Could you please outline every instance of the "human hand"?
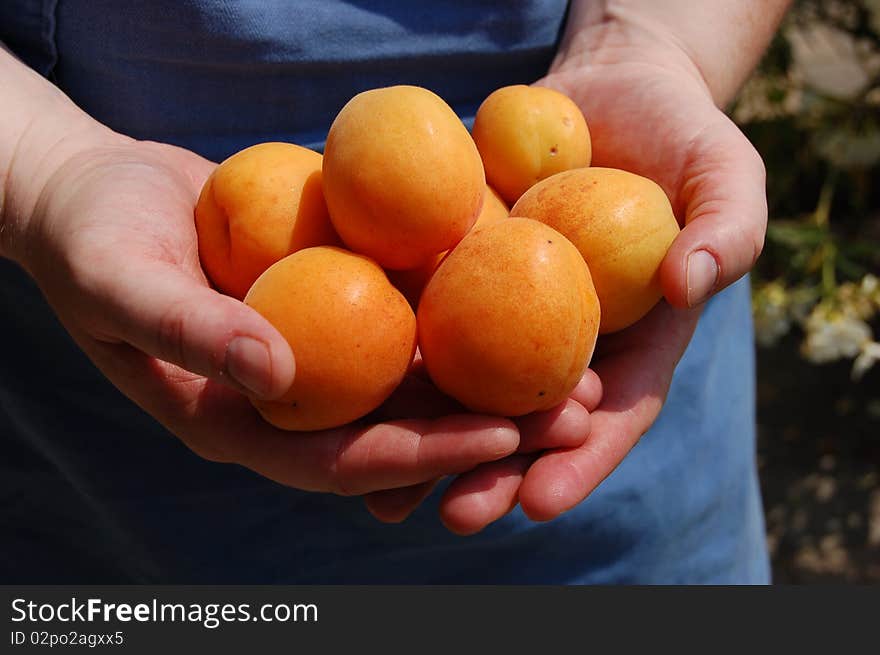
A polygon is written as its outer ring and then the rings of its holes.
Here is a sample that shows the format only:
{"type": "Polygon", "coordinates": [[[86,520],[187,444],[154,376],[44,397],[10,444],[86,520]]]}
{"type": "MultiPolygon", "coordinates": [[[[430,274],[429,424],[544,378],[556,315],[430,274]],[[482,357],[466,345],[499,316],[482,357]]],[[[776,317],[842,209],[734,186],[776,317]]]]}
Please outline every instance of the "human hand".
{"type": "MultiPolygon", "coordinates": [[[[88,140],[79,134],[57,151],[66,154],[55,162],[30,168],[19,158],[9,182],[14,189],[24,189],[22,180],[38,180],[40,189],[32,193],[18,193],[4,209],[16,231],[6,251],[32,275],[71,336],[109,380],[201,456],[211,460],[238,463],[281,483],[304,490],[354,494],[421,482],[465,470],[512,453],[519,443],[519,433],[511,421],[467,414],[445,415],[434,411],[430,418],[407,418],[375,424],[365,422],[322,432],[294,434],[273,428],[261,418],[244,394],[272,398],[283,394],[295,376],[295,359],[288,344],[266,320],[241,302],[212,290],[199,267],[193,209],[200,188],[215,165],[187,151],[162,144],[138,142],[100,130],[88,132],[88,140]]],[[[393,402],[432,404],[403,388],[393,402]]]]}
{"type": "MultiPolygon", "coordinates": [[[[441,518],[452,531],[463,534],[476,532],[508,512],[518,502],[529,518],[546,521],[577,505],[611,473],[654,422],[662,407],[676,366],[691,339],[703,302],[750,271],[761,251],[767,219],[763,165],[759,154],[719,108],[695,65],[681,49],[667,43],[607,31],[561,53],[550,73],[538,83],[563,91],[580,105],[590,126],[593,148],[593,165],[622,168],[653,179],[664,188],[683,227],[664,259],[659,272],[665,299],[638,323],[619,333],[601,337],[591,365],[601,382],[586,385],[602,389],[591,417],[591,431],[582,446],[551,449],[536,456],[517,455],[480,466],[452,481],[441,502],[441,518]]],[[[403,490],[381,495],[403,497],[403,490]]]]}
{"type": "MultiPolygon", "coordinates": [[[[556,448],[574,448],[582,445],[590,434],[591,418],[590,413],[598,404],[602,394],[601,384],[595,373],[588,369],[568,399],[552,409],[512,418],[520,434],[520,440],[515,454],[495,462],[497,466],[482,470],[480,475],[465,474],[464,478],[477,488],[484,481],[502,488],[518,484],[522,476],[511,475],[509,471],[517,471],[521,474],[536,452],[556,448]]],[[[396,394],[373,415],[377,418],[387,420],[395,418],[417,416],[425,418],[446,413],[457,413],[465,411],[458,402],[440,392],[432,383],[417,353],[414,365],[396,394]]],[[[397,523],[405,520],[430,493],[442,478],[438,477],[417,485],[376,491],[364,496],[367,509],[382,522],[397,523]]],[[[486,522],[486,509],[477,503],[458,510],[467,524],[482,525],[486,522]]],[[[454,501],[455,495],[446,494],[443,499],[443,506],[454,501]]],[[[498,488],[495,492],[499,498],[505,495],[498,488]]],[[[460,487],[462,483],[453,482],[460,487]]]]}

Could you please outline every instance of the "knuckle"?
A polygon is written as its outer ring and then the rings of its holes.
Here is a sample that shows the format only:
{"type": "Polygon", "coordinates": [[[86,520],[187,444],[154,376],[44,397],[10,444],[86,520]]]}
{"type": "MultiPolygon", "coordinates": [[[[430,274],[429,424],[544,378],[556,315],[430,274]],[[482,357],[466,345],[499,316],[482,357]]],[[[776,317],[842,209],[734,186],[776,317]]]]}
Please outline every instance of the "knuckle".
{"type": "Polygon", "coordinates": [[[361,495],[385,486],[394,486],[399,479],[412,475],[422,464],[421,441],[417,433],[393,424],[377,424],[352,430],[342,436],[328,468],[333,492],[342,496],[361,495]]]}
{"type": "Polygon", "coordinates": [[[158,352],[161,358],[189,369],[186,359],[185,339],[186,327],[186,320],[184,311],[180,304],[174,303],[161,312],[156,334],[158,352]]]}
{"type": "Polygon", "coordinates": [[[357,431],[339,431],[335,448],[328,449],[329,456],[325,467],[328,472],[327,481],[328,492],[339,496],[349,497],[358,495],[353,488],[354,475],[348,454],[353,444],[362,432],[357,431]]]}

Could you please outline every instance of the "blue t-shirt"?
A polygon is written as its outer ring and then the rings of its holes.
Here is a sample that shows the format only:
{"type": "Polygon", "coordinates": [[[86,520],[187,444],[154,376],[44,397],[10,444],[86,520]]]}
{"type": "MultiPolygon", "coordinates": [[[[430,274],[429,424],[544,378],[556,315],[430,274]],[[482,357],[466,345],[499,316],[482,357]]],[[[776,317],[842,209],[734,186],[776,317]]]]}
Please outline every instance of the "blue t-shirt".
{"type": "MultiPolygon", "coordinates": [[[[0,582],[290,583],[765,583],[769,577],[754,453],[754,368],[748,285],[744,280],[710,301],[677,372],[661,417],[616,471],[585,502],[552,522],[532,523],[518,509],[473,537],[455,537],[440,524],[437,508],[442,486],[403,524],[386,526],[371,517],[360,499],[303,492],[278,485],[240,467],[202,461],[107,382],[72,342],[30,279],[12,263],[0,259],[0,545],[0,582]]],[[[484,96],[502,85],[534,82],[549,66],[565,17],[563,0],[443,0],[426,4],[388,0],[305,0],[291,1],[155,0],[121,3],[105,0],[12,0],[0,4],[0,38],[29,64],[50,78],[91,115],[125,134],[183,145],[217,161],[256,141],[285,140],[319,148],[335,114],[355,92],[402,82],[430,88],[447,100],[467,122],[484,96]]]]}

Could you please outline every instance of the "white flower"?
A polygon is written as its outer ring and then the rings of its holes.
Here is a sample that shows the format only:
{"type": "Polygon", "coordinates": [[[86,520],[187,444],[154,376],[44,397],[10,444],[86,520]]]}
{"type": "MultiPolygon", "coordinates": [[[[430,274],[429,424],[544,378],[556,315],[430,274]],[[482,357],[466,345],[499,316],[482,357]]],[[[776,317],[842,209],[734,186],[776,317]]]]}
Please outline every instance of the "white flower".
{"type": "Polygon", "coordinates": [[[830,310],[825,306],[819,304],[805,322],[806,337],[801,349],[804,355],[812,363],[825,363],[844,358],[852,358],[859,354],[865,344],[872,341],[871,327],[863,320],[857,317],[830,310]]]}
{"type": "Polygon", "coordinates": [[[791,323],[783,309],[774,308],[769,311],[757,312],[755,318],[755,333],[756,339],[761,346],[768,347],[773,345],[789,331],[791,323]]]}
{"type": "Polygon", "coordinates": [[[869,341],[862,345],[861,351],[854,361],[851,375],[854,380],[858,380],[862,378],[867,371],[878,361],[880,361],[880,342],[869,341]]]}
{"type": "Polygon", "coordinates": [[[788,305],[785,287],[777,282],[772,282],[765,285],[756,292],[754,300],[754,321],[756,341],[762,346],[768,347],[773,345],[790,330],[791,324],[788,314],[788,305]]]}
{"type": "Polygon", "coordinates": [[[846,282],[838,287],[835,294],[835,300],[837,305],[844,314],[854,316],[866,321],[870,320],[877,310],[877,303],[880,299],[880,294],[875,297],[874,288],[877,279],[872,276],[865,276],[860,283],[846,282]]]}
{"type": "Polygon", "coordinates": [[[880,311],[880,280],[872,274],[868,274],[863,277],[859,286],[860,293],[865,299],[874,304],[874,306],[880,311]]]}
{"type": "Polygon", "coordinates": [[[803,324],[808,318],[818,299],[818,294],[815,289],[805,286],[800,286],[792,289],[788,296],[787,301],[788,311],[791,318],[799,324],[803,324]]]}

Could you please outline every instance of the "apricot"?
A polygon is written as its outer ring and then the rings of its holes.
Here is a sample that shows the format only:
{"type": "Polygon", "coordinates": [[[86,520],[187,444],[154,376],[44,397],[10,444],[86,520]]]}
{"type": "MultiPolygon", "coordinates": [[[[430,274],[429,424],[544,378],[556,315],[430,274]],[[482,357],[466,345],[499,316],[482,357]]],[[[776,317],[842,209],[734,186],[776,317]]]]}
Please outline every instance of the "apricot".
{"type": "Polygon", "coordinates": [[[569,169],[589,166],[591,159],[591,139],[586,121],[579,107],[566,95],[553,89],[537,86],[513,85],[497,89],[484,100],[476,114],[472,134],[481,156],[489,184],[494,187],[509,204],[513,204],[533,184],[554,174],[569,169]]]}
{"type": "Polygon", "coordinates": [[[627,327],[643,317],[662,297],[658,268],[680,230],[669,201],[661,187],[649,179],[623,170],[593,167],[571,170],[557,174],[535,185],[524,194],[511,210],[511,216],[526,216],[543,222],[559,231],[573,242],[589,266],[602,309],[601,334],[610,333],[627,327]]]}
{"type": "Polygon", "coordinates": [[[336,116],[328,133],[323,162],[323,184],[332,222],[343,241],[351,250],[368,255],[388,270],[417,268],[456,244],[472,226],[480,210],[485,187],[485,176],[479,154],[467,129],[444,100],[427,89],[411,86],[394,86],[365,91],[353,97],[336,116]]]}
{"type": "MultiPolygon", "coordinates": [[[[386,271],[393,285],[401,291],[413,307],[417,307],[420,296],[426,284],[448,251],[444,251],[424,264],[414,269],[396,271],[392,270],[386,271]]],[[[483,225],[487,225],[507,218],[510,210],[497,193],[491,187],[487,187],[483,204],[472,230],[483,225]]]]}
{"type": "Polygon", "coordinates": [[[560,233],[546,225],[524,217],[497,222],[470,232],[444,260],[425,287],[417,313],[419,347],[428,374],[438,388],[475,412],[514,416],[555,407],[569,395],[585,372],[595,346],[601,311],[587,265],[576,248],[560,233]]]}
{"type": "Polygon", "coordinates": [[[472,229],[500,221],[506,219],[509,215],[509,207],[494,188],[487,185],[486,192],[481,210],[472,229]]]}
{"type": "Polygon", "coordinates": [[[282,259],[267,269],[256,281],[243,301],[269,320],[290,343],[296,362],[295,379],[290,389],[277,401],[251,400],[267,422],[286,430],[315,430],[336,427],[360,418],[383,403],[400,383],[413,359],[416,345],[416,325],[414,313],[401,293],[391,285],[382,269],[369,258],[334,247],[314,247],[301,250],[282,259]]]}
{"type": "Polygon", "coordinates": [[[205,182],[195,209],[195,217],[200,261],[207,276],[218,290],[241,300],[259,275],[282,257],[303,248],[320,245],[342,245],[333,229],[322,193],[321,175],[322,157],[319,153],[291,143],[269,142],[252,146],[232,155],[219,165],[205,182]]]}

